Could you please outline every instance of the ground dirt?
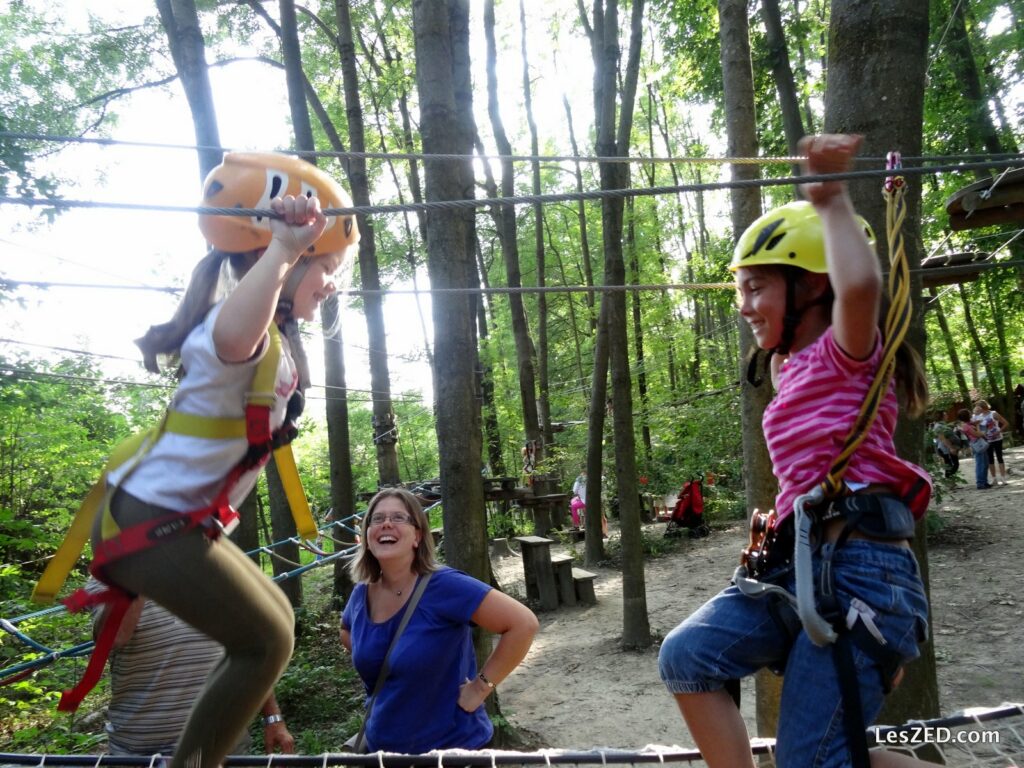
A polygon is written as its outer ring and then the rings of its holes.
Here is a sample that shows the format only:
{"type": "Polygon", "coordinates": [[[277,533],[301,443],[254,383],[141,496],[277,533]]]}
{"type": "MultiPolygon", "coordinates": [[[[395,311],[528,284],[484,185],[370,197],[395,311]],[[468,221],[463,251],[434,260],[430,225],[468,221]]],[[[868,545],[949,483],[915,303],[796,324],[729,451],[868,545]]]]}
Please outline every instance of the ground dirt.
{"type": "MultiPolygon", "coordinates": [[[[641,653],[620,648],[622,626],[621,574],[612,567],[595,567],[598,605],[540,613],[541,628],[525,661],[499,688],[504,715],[536,745],[579,750],[593,747],[640,748],[648,744],[693,745],[674,703],[659,679],[657,667],[658,639],[728,583],[747,533],[742,525],[715,529],[708,538],[685,542],[676,552],[648,560],[645,571],[647,609],[656,644],[641,653]]],[[[980,491],[974,488],[972,460],[962,460],[960,475],[967,481],[932,503],[945,527],[929,538],[930,589],[941,708],[943,715],[974,706],[994,706],[1007,701],[1024,702],[1024,677],[1021,673],[1024,601],[1020,588],[1020,559],[1024,541],[1024,446],[1007,450],[1008,485],[980,491]]],[[[525,595],[521,558],[512,555],[493,559],[498,583],[513,594],[525,595]]],[[[754,688],[750,680],[743,682],[742,711],[753,734],[754,688]]],[[[664,523],[648,526],[647,535],[660,536],[664,523]]]]}

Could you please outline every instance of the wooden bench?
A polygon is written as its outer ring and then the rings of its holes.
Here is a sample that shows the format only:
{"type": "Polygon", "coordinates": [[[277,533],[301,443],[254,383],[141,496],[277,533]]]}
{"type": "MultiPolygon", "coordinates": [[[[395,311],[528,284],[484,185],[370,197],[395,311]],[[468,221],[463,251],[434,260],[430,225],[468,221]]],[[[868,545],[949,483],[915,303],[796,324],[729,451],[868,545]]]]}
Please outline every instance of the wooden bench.
{"type": "Polygon", "coordinates": [[[554,571],[555,581],[557,585],[559,599],[562,604],[570,606],[575,606],[577,602],[575,588],[573,580],[573,559],[571,555],[563,554],[555,554],[550,557],[554,571]]]}
{"type": "Polygon", "coordinates": [[[541,610],[555,610],[558,606],[558,593],[551,559],[550,546],[553,540],[538,536],[521,536],[514,539],[520,543],[523,562],[527,597],[537,599],[541,610]]]}
{"type": "Polygon", "coordinates": [[[571,573],[577,601],[586,605],[596,605],[597,601],[594,586],[595,574],[582,569],[573,567],[571,573]]]}

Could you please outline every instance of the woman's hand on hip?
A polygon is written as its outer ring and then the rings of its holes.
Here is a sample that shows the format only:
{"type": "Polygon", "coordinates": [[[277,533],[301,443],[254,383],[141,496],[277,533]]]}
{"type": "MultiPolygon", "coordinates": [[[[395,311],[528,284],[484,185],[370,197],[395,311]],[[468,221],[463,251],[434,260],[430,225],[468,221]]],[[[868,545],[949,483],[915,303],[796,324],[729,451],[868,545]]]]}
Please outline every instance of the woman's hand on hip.
{"type": "Polygon", "coordinates": [[[466,680],[460,687],[458,702],[459,707],[469,713],[475,712],[483,703],[492,689],[477,676],[471,680],[466,680]]]}

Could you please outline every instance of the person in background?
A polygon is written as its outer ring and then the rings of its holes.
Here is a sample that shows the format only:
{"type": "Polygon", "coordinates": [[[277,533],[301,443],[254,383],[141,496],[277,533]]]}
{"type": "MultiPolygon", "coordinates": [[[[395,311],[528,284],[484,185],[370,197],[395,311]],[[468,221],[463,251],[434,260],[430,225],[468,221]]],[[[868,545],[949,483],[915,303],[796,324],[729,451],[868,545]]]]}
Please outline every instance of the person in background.
{"type": "MultiPolygon", "coordinates": [[[[134,600],[119,628],[110,659],[110,677],[111,697],[107,710],[108,753],[112,755],[145,757],[172,754],[195,701],[225,652],[222,647],[155,603],[140,597],[134,600]]],[[[294,752],[294,742],[272,692],[261,709],[265,754],[294,752]]],[[[247,731],[233,750],[233,754],[250,754],[251,742],[247,731]]],[[[99,634],[106,617],[106,608],[94,610],[94,636],[99,634]]]]}
{"type": "Polygon", "coordinates": [[[573,495],[579,498],[585,508],[587,501],[587,473],[584,468],[574,481],[572,488],[573,495]]]}
{"type": "Polygon", "coordinates": [[[937,417],[930,427],[936,452],[946,465],[945,476],[949,479],[957,474],[959,467],[959,447],[954,444],[954,429],[937,417]]]}
{"type": "Polygon", "coordinates": [[[574,481],[572,487],[572,497],[570,501],[570,512],[574,528],[581,528],[585,523],[587,474],[585,468],[574,481]]]}
{"type": "Polygon", "coordinates": [[[374,702],[365,730],[367,751],[418,753],[450,748],[481,749],[490,743],[494,730],[483,702],[526,656],[539,625],[536,616],[521,603],[460,571],[436,563],[428,519],[416,497],[402,488],[387,488],[372,498],[362,523],[359,550],[350,567],[356,585],[342,615],[340,638],[369,694],[373,689],[406,605],[422,577],[431,577],[388,661],[390,672],[374,702]],[[482,667],[478,671],[472,636],[473,625],[498,635],[498,641],[482,667]]]}
{"type": "Polygon", "coordinates": [[[977,489],[989,489],[993,487],[987,480],[988,462],[988,445],[980,428],[972,422],[970,411],[965,408],[959,410],[957,416],[959,427],[969,441],[975,463],[975,476],[977,489]]]}
{"type": "Polygon", "coordinates": [[[974,406],[971,422],[978,426],[989,446],[987,452],[987,458],[992,481],[1005,486],[1007,482],[1007,472],[1003,456],[1003,431],[1009,429],[1009,423],[1002,415],[991,409],[989,403],[985,400],[978,400],[974,406]],[[997,479],[997,467],[1000,473],[997,479]]]}

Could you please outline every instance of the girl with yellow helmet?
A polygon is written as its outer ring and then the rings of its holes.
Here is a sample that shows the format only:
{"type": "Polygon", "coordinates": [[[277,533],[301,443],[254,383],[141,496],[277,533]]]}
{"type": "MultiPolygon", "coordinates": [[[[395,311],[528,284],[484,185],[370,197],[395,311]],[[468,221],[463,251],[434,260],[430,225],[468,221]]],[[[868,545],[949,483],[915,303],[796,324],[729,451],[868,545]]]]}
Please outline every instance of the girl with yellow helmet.
{"type": "Polygon", "coordinates": [[[161,536],[159,544],[104,561],[99,574],[114,590],[147,596],[224,646],[226,653],[194,707],[170,766],[217,767],[259,710],[289,660],[293,644],[293,614],[285,594],[227,538],[210,533],[210,517],[179,532],[173,522],[238,505],[253,488],[269,447],[255,444],[250,429],[251,390],[258,389],[261,361],[271,360],[262,408],[268,415],[267,442],[295,415],[293,394],[301,388],[295,353],[275,326],[298,319],[311,320],[320,302],[336,290],[333,274],[350,262],[349,247],[359,239],[353,216],[326,218],[321,208],[351,207],[350,199],[334,180],[304,161],[280,155],[228,153],[205,181],[203,204],[210,207],[272,209],[274,218],[202,215],[199,226],[213,248],[196,268],[182,304],[170,322],[152,327],[138,342],[149,368],[156,369],[158,354],[179,360],[181,380],[163,427],[151,447],[108,473],[106,514],[113,521],[112,536],[101,514],[93,529],[94,565],[117,537],[136,529],[161,536]],[[241,425],[241,430],[213,434],[211,424],[241,425]],[[229,270],[235,287],[224,294],[229,270]],[[167,421],[172,416],[186,426],[175,428],[167,421]]]}
{"type": "MultiPolygon", "coordinates": [[[[816,525],[815,573],[821,574],[822,550],[829,549],[835,592],[852,640],[857,667],[842,680],[829,647],[818,647],[787,614],[790,603],[778,593],[758,600],[734,582],[667,635],[660,652],[660,671],[709,766],[753,766],[745,725],[725,686],[764,667],[784,673],[776,757],[777,766],[849,766],[856,746],[844,728],[844,681],[857,693],[864,724],[873,721],[902,664],[916,657],[927,626],[927,602],[909,539],[930,498],[930,478],[922,468],[898,458],[892,438],[898,411],[895,389],[891,387],[866,437],[850,461],[845,477],[851,495],[835,500],[816,525]],[[844,529],[850,507],[867,510],[854,530],[844,529]]],[[[882,281],[870,227],[854,211],[844,182],[825,181],[803,185],[804,201],[782,206],[756,220],[739,239],[730,269],[736,274],[740,314],[750,327],[759,348],[772,352],[771,371],[776,394],[764,415],[763,428],[780,490],[767,536],[772,545],[750,576],[793,593],[793,500],[821,482],[846,439],[882,356],[878,319],[882,281]]],[[[806,174],[840,173],[849,169],[862,137],[830,135],[805,138],[801,144],[806,174]]],[[[899,756],[874,752],[871,765],[893,764],[899,756]]]]}

